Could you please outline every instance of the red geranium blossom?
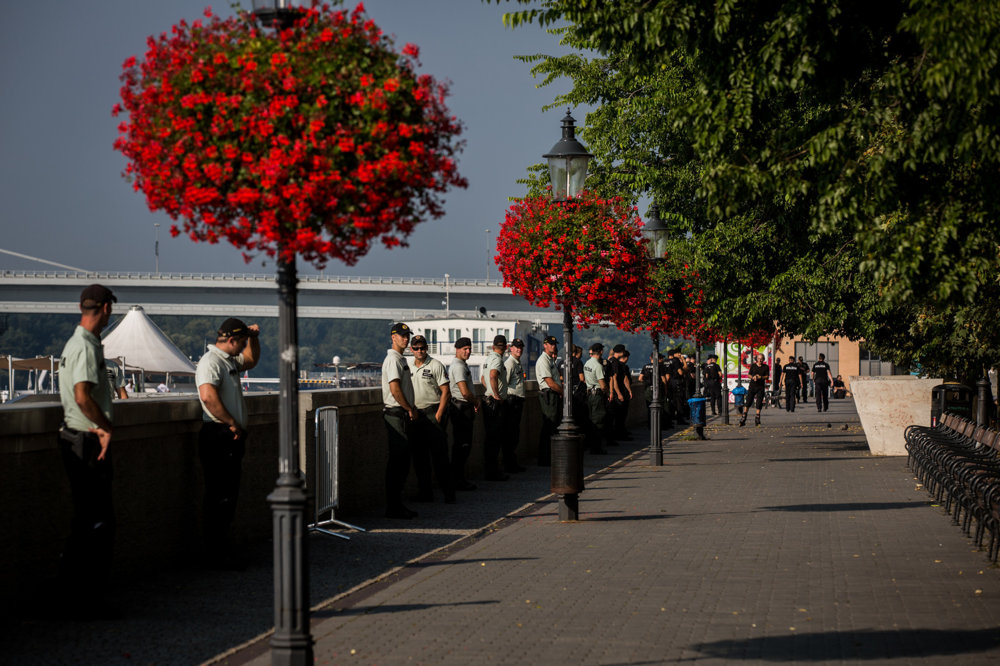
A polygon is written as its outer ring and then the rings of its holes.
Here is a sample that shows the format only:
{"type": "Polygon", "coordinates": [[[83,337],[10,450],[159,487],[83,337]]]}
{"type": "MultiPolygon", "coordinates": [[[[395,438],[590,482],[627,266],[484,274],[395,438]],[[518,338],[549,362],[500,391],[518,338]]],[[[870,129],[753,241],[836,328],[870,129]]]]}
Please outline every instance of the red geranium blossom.
{"type": "Polygon", "coordinates": [[[274,37],[264,33],[248,12],[223,20],[206,10],[207,21],[181,22],[167,34],[149,38],[144,59],[129,58],[123,65],[121,100],[112,113],[128,112],[128,120],[120,124],[115,147],[129,159],[125,174],[145,194],[150,210],[163,210],[181,223],[170,228],[172,234],[187,233],[194,241],[228,241],[250,254],[260,252],[290,260],[298,254],[320,268],[332,257],[353,265],[377,237],[387,246],[401,245],[422,218],[442,216],[442,194],[450,187],[466,187],[455,165],[461,126],[443,105],[447,89],[428,76],[414,73],[417,48],[407,44],[401,55],[359,7],[350,13],[322,5],[302,10],[293,26],[274,37]]]}

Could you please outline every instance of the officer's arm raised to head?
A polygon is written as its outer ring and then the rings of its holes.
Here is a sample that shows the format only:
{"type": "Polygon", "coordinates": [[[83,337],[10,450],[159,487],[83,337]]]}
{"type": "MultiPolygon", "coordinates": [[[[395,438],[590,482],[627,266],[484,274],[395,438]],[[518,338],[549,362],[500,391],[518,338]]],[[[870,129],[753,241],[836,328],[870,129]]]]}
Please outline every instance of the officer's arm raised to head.
{"type": "MultiPolygon", "coordinates": [[[[258,335],[249,338],[249,341],[242,353],[243,359],[243,370],[248,370],[252,369],[258,364],[260,357],[260,344],[258,335]]],[[[254,324],[247,327],[259,334],[259,325],[254,324]]]]}

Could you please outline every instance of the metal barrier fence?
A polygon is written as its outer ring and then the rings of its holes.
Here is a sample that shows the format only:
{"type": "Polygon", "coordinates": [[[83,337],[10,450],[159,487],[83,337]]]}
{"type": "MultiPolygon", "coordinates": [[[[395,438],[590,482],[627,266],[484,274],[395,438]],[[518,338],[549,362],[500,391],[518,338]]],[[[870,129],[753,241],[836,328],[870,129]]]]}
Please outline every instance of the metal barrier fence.
{"type": "Polygon", "coordinates": [[[333,524],[358,531],[365,532],[363,528],[335,519],[335,511],[339,503],[338,472],[339,426],[339,414],[336,406],[328,406],[315,409],[316,482],[315,507],[314,522],[307,527],[309,532],[315,531],[349,540],[349,536],[324,528],[333,524]],[[329,511],[329,518],[321,521],[321,516],[329,511]]]}

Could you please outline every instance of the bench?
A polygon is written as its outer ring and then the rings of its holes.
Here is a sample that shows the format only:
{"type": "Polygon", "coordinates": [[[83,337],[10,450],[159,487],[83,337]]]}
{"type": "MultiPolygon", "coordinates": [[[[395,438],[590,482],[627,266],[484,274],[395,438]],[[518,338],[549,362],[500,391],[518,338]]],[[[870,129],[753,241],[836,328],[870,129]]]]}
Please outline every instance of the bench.
{"type": "Polygon", "coordinates": [[[954,524],[960,525],[964,533],[972,539],[978,548],[982,548],[986,533],[990,535],[988,557],[996,564],[1000,548],[1000,432],[975,423],[957,415],[945,413],[935,427],[910,425],[904,432],[905,444],[908,454],[908,465],[925,488],[952,518],[954,524]],[[976,525],[975,533],[971,532],[973,520],[976,525]]]}

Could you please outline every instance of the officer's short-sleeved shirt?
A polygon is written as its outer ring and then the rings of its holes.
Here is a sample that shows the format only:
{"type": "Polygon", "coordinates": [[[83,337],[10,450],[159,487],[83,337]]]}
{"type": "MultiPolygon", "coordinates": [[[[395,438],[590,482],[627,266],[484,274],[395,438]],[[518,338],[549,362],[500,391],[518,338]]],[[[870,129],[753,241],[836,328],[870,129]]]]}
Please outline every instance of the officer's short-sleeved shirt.
{"type": "Polygon", "coordinates": [[[798,385],[800,375],[798,367],[792,364],[789,364],[783,367],[783,372],[786,386],[794,385],[798,385]]]}
{"type": "Polygon", "coordinates": [[[830,366],[824,361],[818,361],[813,365],[812,370],[815,376],[814,381],[821,384],[829,384],[831,379],[832,374],[830,370],[830,366]]]}
{"type": "Polygon", "coordinates": [[[382,375],[381,382],[384,406],[388,408],[397,407],[402,407],[391,393],[389,384],[394,380],[399,381],[400,388],[408,403],[412,406],[414,405],[414,393],[409,366],[402,354],[390,348],[382,365],[382,375]]]}
{"type": "Polygon", "coordinates": [[[584,375],[586,383],[588,389],[599,388],[600,386],[599,380],[605,379],[604,368],[599,358],[591,357],[584,366],[584,375]]]}
{"type": "Polygon", "coordinates": [[[419,409],[440,405],[442,391],[441,386],[450,383],[444,365],[435,358],[428,357],[427,361],[422,366],[417,367],[414,359],[410,364],[411,377],[414,399],[414,406],[419,409]]]}
{"type": "Polygon", "coordinates": [[[448,373],[450,384],[450,388],[451,398],[460,402],[467,402],[462,393],[459,386],[459,382],[465,382],[468,390],[472,391],[472,384],[471,373],[465,360],[455,357],[452,361],[448,369],[448,373]]]}
{"type": "Polygon", "coordinates": [[[495,398],[506,398],[508,394],[507,373],[504,367],[503,357],[495,351],[491,351],[487,356],[487,361],[483,367],[484,371],[483,377],[486,387],[486,395],[495,398]],[[497,385],[498,395],[494,395],[491,383],[491,370],[497,370],[497,385]]]}
{"type": "Polygon", "coordinates": [[[103,346],[99,338],[79,324],[65,346],[60,359],[59,380],[60,399],[64,410],[64,419],[68,427],[80,431],[86,431],[98,425],[85,416],[76,402],[75,393],[75,385],[83,382],[93,384],[90,394],[105,417],[112,423],[113,410],[112,393],[104,359],[103,346]]]}
{"type": "Polygon", "coordinates": [[[561,387],[560,379],[557,372],[556,359],[544,353],[536,360],[535,373],[540,389],[544,389],[548,388],[548,383],[543,380],[550,378],[556,385],[561,387]]]}
{"type": "Polygon", "coordinates": [[[706,365],[704,372],[705,381],[709,384],[717,384],[721,383],[722,375],[721,368],[717,364],[714,363],[706,365]]]}
{"type": "Polygon", "coordinates": [[[524,374],[522,364],[510,354],[504,362],[504,366],[507,373],[508,391],[508,395],[525,398],[524,381],[524,374]]]}
{"type": "MultiPolygon", "coordinates": [[[[245,429],[248,421],[240,377],[246,363],[242,354],[231,356],[214,345],[208,345],[207,351],[198,362],[195,375],[196,385],[212,384],[216,389],[223,406],[241,428],[245,429]]],[[[211,414],[202,400],[203,414],[203,421],[222,422],[211,414]]]]}

